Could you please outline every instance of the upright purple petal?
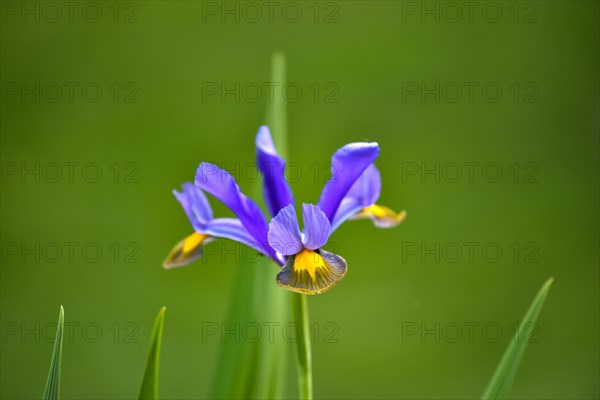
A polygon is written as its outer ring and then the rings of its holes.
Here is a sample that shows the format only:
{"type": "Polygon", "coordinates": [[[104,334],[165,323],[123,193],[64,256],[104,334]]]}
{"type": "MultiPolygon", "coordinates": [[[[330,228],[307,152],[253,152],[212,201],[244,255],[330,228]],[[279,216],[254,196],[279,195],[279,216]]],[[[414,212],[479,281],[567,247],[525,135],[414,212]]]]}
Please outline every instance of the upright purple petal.
{"type": "Polygon", "coordinates": [[[379,147],[377,143],[351,143],[340,148],[332,157],[332,177],[326,184],[322,192],[318,205],[332,223],[334,218],[342,200],[359,177],[377,157],[379,153],[379,147]]]}
{"type": "Polygon", "coordinates": [[[337,229],[343,222],[363,209],[376,203],[379,197],[381,190],[381,179],[380,174],[374,164],[371,164],[361,175],[352,186],[340,204],[331,225],[333,230],[337,229]]]}
{"type": "Polygon", "coordinates": [[[212,210],[208,201],[208,200],[202,191],[191,183],[184,183],[182,193],[174,190],[173,193],[182,206],[190,221],[195,230],[200,231],[213,217],[212,210]]]}
{"type": "Polygon", "coordinates": [[[381,178],[378,169],[372,163],[360,176],[348,192],[347,197],[352,197],[356,198],[366,207],[375,204],[379,198],[381,190],[381,178]]]}
{"type": "Polygon", "coordinates": [[[323,211],[317,206],[310,204],[303,204],[303,213],[304,235],[304,247],[313,250],[317,250],[326,244],[331,232],[331,226],[329,221],[323,211]]]}
{"type": "Polygon", "coordinates": [[[273,258],[277,257],[275,253],[268,244],[268,223],[261,209],[249,198],[243,194],[235,180],[229,173],[210,163],[201,163],[196,174],[195,185],[209,193],[218,199],[234,212],[239,219],[246,230],[254,239],[263,252],[273,258]]]}
{"type": "Polygon", "coordinates": [[[364,208],[362,204],[358,198],[352,197],[345,197],[340,204],[333,220],[331,223],[332,232],[336,230],[341,224],[358,213],[364,208]]]}
{"type": "Polygon", "coordinates": [[[282,208],[294,203],[292,192],[285,178],[285,161],[278,155],[269,130],[267,126],[262,126],[259,130],[256,137],[257,159],[258,166],[263,175],[264,196],[269,210],[272,216],[275,216],[282,208]]]}
{"type": "Polygon", "coordinates": [[[283,255],[287,256],[296,254],[302,250],[303,246],[302,239],[294,206],[289,204],[287,207],[282,208],[276,216],[272,220],[269,225],[268,238],[270,246],[283,255]]]}

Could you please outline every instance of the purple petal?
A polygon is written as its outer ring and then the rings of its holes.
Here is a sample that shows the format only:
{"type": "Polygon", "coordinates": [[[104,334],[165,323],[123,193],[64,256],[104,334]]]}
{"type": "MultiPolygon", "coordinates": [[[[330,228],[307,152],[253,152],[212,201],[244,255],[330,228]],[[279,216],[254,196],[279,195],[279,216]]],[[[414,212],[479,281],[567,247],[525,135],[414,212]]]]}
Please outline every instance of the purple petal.
{"type": "Polygon", "coordinates": [[[265,199],[271,215],[276,215],[282,208],[294,203],[292,192],[285,178],[285,161],[278,155],[269,130],[267,126],[262,126],[259,130],[256,137],[257,157],[258,166],[263,175],[263,183],[265,199]]]}
{"type": "Polygon", "coordinates": [[[364,208],[362,204],[358,198],[351,197],[347,197],[342,200],[339,207],[331,224],[332,232],[336,230],[340,225],[348,219],[355,215],[359,212],[364,208]]]}
{"type": "Polygon", "coordinates": [[[256,241],[245,229],[240,220],[232,218],[223,218],[213,219],[212,209],[205,195],[202,190],[190,183],[183,183],[183,192],[173,191],[176,197],[182,205],[196,232],[218,238],[230,239],[239,242],[262,252],[263,251],[256,241]]]}
{"type": "Polygon", "coordinates": [[[263,252],[273,258],[277,257],[275,253],[269,246],[267,237],[268,227],[267,220],[259,207],[249,198],[242,193],[234,178],[229,173],[210,163],[201,163],[196,174],[195,185],[209,193],[218,199],[234,212],[239,219],[246,230],[254,239],[263,252]]]}
{"type": "Polygon", "coordinates": [[[261,252],[263,252],[263,250],[253,237],[246,231],[240,220],[233,218],[218,218],[209,222],[201,233],[220,238],[230,239],[248,246],[261,252]]]}
{"type": "Polygon", "coordinates": [[[332,177],[326,184],[322,192],[318,205],[330,221],[333,221],[336,212],[342,200],[359,177],[376,158],[379,153],[379,147],[377,143],[351,143],[340,148],[332,157],[332,177]]]}
{"type": "Polygon", "coordinates": [[[332,222],[332,227],[334,231],[343,222],[364,208],[372,205],[376,203],[379,197],[381,189],[381,179],[380,174],[374,164],[371,164],[360,176],[352,186],[340,204],[338,209],[332,222]]]}
{"type": "Polygon", "coordinates": [[[294,206],[289,204],[287,207],[282,208],[276,216],[272,220],[269,225],[268,238],[270,246],[283,255],[287,256],[296,254],[302,250],[303,246],[301,235],[299,228],[294,206]]]}
{"type": "Polygon", "coordinates": [[[182,193],[174,190],[173,193],[182,206],[190,221],[195,230],[199,231],[211,220],[213,216],[211,208],[207,198],[201,190],[190,183],[184,183],[182,193]]]}
{"type": "Polygon", "coordinates": [[[372,163],[360,176],[348,192],[347,197],[353,197],[359,199],[365,208],[376,203],[380,195],[381,189],[381,178],[378,169],[372,163]]]}
{"type": "Polygon", "coordinates": [[[311,250],[317,250],[326,244],[331,232],[331,226],[329,221],[321,209],[317,206],[310,204],[303,204],[303,213],[304,235],[304,247],[311,250]]]}

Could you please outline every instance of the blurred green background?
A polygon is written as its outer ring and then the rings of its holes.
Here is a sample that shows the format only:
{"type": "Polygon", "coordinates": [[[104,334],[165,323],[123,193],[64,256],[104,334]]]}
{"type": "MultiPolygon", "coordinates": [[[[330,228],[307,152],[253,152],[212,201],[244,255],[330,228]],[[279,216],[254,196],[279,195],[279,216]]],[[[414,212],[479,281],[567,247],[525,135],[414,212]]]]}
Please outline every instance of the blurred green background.
{"type": "MultiPolygon", "coordinates": [[[[60,3],[2,1],[1,38],[2,263],[1,268],[1,398],[37,398],[42,394],[52,350],[53,325],[62,303],[73,336],[64,338],[62,392],[64,398],[133,398],[139,390],[153,318],[160,307],[167,305],[160,388],[163,399],[207,398],[216,367],[220,335],[202,338],[207,325],[224,322],[239,266],[234,245],[187,268],[165,272],[160,263],[174,244],[192,229],[170,190],[192,179],[199,161],[212,161],[232,170],[248,194],[255,184],[253,135],[264,121],[271,54],[278,49],[286,54],[288,67],[289,156],[303,174],[292,184],[297,201],[317,202],[331,153],[346,142],[366,140],[379,141],[382,151],[377,163],[383,178],[382,204],[409,212],[407,222],[394,230],[376,230],[366,221],[347,223],[330,239],[349,263],[349,275],[332,291],[309,299],[311,319],[320,335],[313,347],[316,398],[470,398],[480,396],[520,319],[543,282],[552,275],[556,278],[511,393],[514,398],[599,398],[599,139],[599,7],[596,1],[478,2],[473,10],[464,2],[351,1],[276,3],[272,16],[264,3],[175,1],[83,2],[72,10],[60,3]]],[[[212,200],[216,215],[230,212],[212,200]]]]}

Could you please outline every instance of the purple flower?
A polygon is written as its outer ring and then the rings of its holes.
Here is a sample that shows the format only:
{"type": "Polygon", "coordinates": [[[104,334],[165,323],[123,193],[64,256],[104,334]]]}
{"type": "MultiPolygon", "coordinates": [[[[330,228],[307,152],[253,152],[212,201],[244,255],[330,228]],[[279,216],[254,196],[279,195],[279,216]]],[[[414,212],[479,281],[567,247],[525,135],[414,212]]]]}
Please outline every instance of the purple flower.
{"type": "Polygon", "coordinates": [[[267,127],[263,126],[259,130],[256,140],[258,166],[263,175],[263,189],[268,210],[273,217],[269,224],[260,208],[249,198],[243,194],[232,176],[227,172],[210,163],[201,163],[196,174],[195,185],[184,184],[182,193],[175,192],[196,232],[178,243],[163,265],[168,268],[184,265],[197,259],[201,253],[201,245],[214,238],[224,238],[234,240],[256,249],[278,263],[282,268],[277,277],[277,283],[286,289],[305,294],[319,294],[329,289],[342,279],[347,270],[347,262],[340,256],[323,249],[333,231],[348,219],[371,218],[377,227],[391,227],[400,223],[405,217],[405,212],[398,214],[387,208],[376,204],[381,190],[380,174],[373,164],[379,153],[378,143],[352,143],[342,147],[332,157],[332,177],[325,185],[317,205],[302,203],[302,214],[304,229],[301,233],[296,213],[293,195],[284,175],[285,161],[278,155],[267,127]],[[212,218],[212,211],[203,191],[207,192],[229,207],[238,218],[212,218]]]}

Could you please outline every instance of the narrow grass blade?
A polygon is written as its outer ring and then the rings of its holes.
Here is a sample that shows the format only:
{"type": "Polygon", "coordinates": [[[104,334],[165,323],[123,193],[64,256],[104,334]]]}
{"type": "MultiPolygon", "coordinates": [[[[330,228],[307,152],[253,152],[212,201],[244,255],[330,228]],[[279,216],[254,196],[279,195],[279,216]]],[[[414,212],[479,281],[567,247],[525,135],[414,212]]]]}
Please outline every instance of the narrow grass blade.
{"type": "Polygon", "coordinates": [[[527,345],[529,338],[530,329],[536,322],[548,293],[553,282],[554,278],[549,278],[541,288],[527,311],[518,328],[513,339],[506,350],[489,383],[482,397],[484,400],[493,399],[504,399],[507,397],[527,345]]]}
{"type": "MultiPolygon", "coordinates": [[[[221,348],[217,371],[210,395],[214,399],[281,398],[283,387],[282,383],[287,375],[285,359],[285,343],[281,334],[276,334],[272,341],[265,337],[255,342],[243,337],[236,341],[233,335],[228,335],[221,348]]],[[[290,293],[277,286],[274,279],[279,269],[278,265],[264,257],[256,261],[240,265],[226,326],[230,329],[256,324],[266,331],[268,326],[285,326],[290,305],[290,293]]],[[[266,122],[270,129],[279,154],[285,159],[287,158],[287,122],[285,101],[280,91],[275,91],[274,100],[267,105],[266,122]]],[[[277,82],[281,88],[285,85],[285,57],[279,53],[272,56],[271,82],[277,82]]],[[[260,205],[263,197],[260,185],[256,185],[252,196],[260,205]]]]}
{"type": "MultiPolygon", "coordinates": [[[[288,156],[288,142],[286,102],[281,91],[276,91],[273,97],[273,101],[268,104],[266,114],[266,122],[270,129],[273,136],[273,140],[281,157],[287,160],[288,156]]],[[[275,82],[279,83],[278,88],[284,87],[287,82],[286,73],[286,61],[283,53],[278,52],[272,55],[272,61],[271,82],[275,82]]]]}
{"type": "Polygon", "coordinates": [[[43,397],[44,400],[55,400],[59,398],[60,378],[61,363],[63,338],[64,320],[64,310],[61,305],[60,309],[52,357],[50,368],[43,397]]]}
{"type": "Polygon", "coordinates": [[[158,397],[158,390],[159,368],[160,354],[163,332],[166,307],[160,309],[155,320],[151,336],[150,344],[146,367],[139,398],[145,400],[156,400],[158,397]]]}

